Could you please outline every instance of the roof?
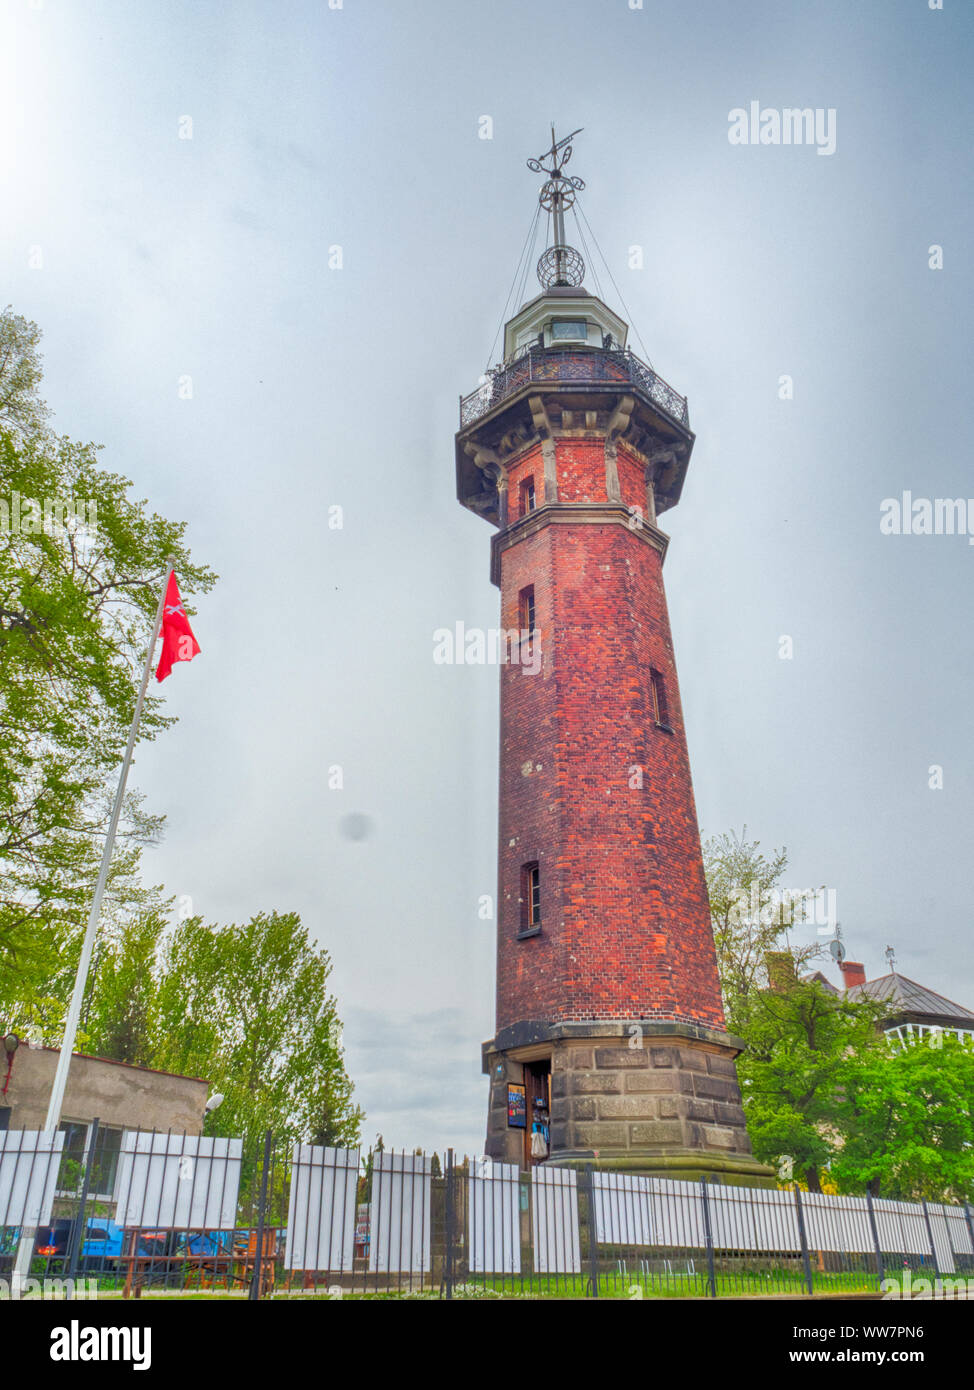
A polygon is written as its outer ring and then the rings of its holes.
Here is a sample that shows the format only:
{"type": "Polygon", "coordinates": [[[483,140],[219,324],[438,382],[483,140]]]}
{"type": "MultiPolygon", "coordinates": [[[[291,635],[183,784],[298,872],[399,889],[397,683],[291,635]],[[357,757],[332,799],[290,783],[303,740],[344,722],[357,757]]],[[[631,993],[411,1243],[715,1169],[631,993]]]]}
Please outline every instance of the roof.
{"type": "MultiPolygon", "coordinates": [[[[140,1065],[80,1052],[75,1050],[71,1056],[104,1064],[170,1077],[198,1082],[204,1085],[209,1085],[209,1081],[205,1078],[195,1077],[140,1065]]],[[[60,1048],[43,1045],[39,1050],[49,1052],[60,1053],[60,1048]]]]}
{"type": "Polygon", "coordinates": [[[918,1015],[955,1020],[963,1020],[974,1025],[974,1012],[895,972],[894,972],[851,988],[847,993],[850,998],[870,998],[890,1001],[890,1014],[918,1015]]]}

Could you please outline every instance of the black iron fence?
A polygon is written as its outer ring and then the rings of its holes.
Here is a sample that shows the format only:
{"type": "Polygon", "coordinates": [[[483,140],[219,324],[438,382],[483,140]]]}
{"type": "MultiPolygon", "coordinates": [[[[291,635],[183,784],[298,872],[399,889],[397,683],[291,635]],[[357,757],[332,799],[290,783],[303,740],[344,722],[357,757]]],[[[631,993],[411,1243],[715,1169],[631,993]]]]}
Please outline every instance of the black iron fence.
{"type": "Polygon", "coordinates": [[[0,1133],[0,1278],[9,1292],[20,1252],[29,1252],[29,1279],[56,1282],[70,1295],[96,1297],[219,1295],[251,1298],[363,1297],[466,1298],[526,1297],[601,1298],[895,1292],[949,1296],[974,1291],[974,1228],[970,1206],[899,1202],[638,1176],[541,1164],[529,1170],[480,1158],[335,1148],[278,1142],[269,1133],[259,1142],[171,1133],[103,1130],[95,1124],[80,1149],[69,1132],[54,1136],[35,1131],[0,1133]]]}

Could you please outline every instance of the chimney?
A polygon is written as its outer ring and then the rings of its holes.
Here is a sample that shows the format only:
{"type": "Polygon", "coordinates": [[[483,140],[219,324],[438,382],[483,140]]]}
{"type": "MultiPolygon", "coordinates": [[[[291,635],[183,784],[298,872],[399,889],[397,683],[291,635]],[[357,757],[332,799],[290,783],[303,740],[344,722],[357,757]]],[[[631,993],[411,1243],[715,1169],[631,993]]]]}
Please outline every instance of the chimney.
{"type": "Polygon", "coordinates": [[[846,992],[852,988],[866,983],[866,976],[863,964],[849,960],[845,960],[840,963],[840,969],[842,973],[846,992]]]}

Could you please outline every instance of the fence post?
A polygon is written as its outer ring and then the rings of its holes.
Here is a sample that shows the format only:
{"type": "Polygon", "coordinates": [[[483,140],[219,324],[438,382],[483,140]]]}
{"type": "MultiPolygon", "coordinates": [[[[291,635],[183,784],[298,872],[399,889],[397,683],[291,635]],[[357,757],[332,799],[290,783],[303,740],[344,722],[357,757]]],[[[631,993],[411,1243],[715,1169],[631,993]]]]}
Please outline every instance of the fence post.
{"type": "Polygon", "coordinates": [[[454,1181],[454,1151],[449,1147],[446,1157],[445,1176],[446,1180],[445,1193],[445,1235],[446,1245],[444,1267],[445,1298],[452,1301],[454,1284],[455,1206],[454,1181]]]}
{"type": "Polygon", "coordinates": [[[582,1187],[587,1194],[588,1220],[589,1272],[590,1297],[597,1299],[600,1295],[597,1235],[595,1215],[595,1203],[594,1164],[588,1162],[582,1175],[583,1179],[582,1187]]]}
{"type": "Polygon", "coordinates": [[[936,1249],[933,1236],[932,1226],[929,1213],[927,1201],[923,1198],[922,1205],[927,1231],[928,1238],[930,1245],[933,1268],[935,1278],[939,1277],[939,1273],[936,1249]]]}
{"type": "Polygon", "coordinates": [[[878,1232],[878,1228],[874,1211],[872,1195],[867,1188],[866,1200],[873,1240],[878,1281],[881,1286],[884,1279],[884,1269],[878,1232]]]}
{"type": "Polygon", "coordinates": [[[807,1290],[809,1295],[813,1295],[813,1280],[804,1217],[803,1206],[799,1189],[796,1183],[795,1190],[796,1208],[807,1290]]]}
{"type": "Polygon", "coordinates": [[[972,1219],[970,1204],[965,1202],[963,1206],[969,1238],[971,1245],[972,1262],[974,1262],[974,1222],[972,1219]]]}
{"type": "Polygon", "coordinates": [[[77,1217],[70,1238],[70,1245],[66,1262],[66,1277],[72,1279],[76,1277],[78,1263],[82,1242],[85,1223],[85,1210],[87,1202],[100,1121],[97,1116],[92,1122],[81,1188],[77,1217]]]}
{"type": "Polygon", "coordinates": [[[267,1130],[265,1137],[257,1225],[257,1239],[253,1274],[249,1294],[249,1301],[259,1300],[261,1295],[260,1290],[262,1269],[266,1200],[272,1144],[272,1130],[267,1130]]]}
{"type": "Polygon", "coordinates": [[[704,1175],[701,1179],[701,1188],[705,1233],[708,1269],[708,1279],[711,1298],[716,1298],[717,1294],[715,1268],[715,1261],[707,1178],[704,1175]]]}

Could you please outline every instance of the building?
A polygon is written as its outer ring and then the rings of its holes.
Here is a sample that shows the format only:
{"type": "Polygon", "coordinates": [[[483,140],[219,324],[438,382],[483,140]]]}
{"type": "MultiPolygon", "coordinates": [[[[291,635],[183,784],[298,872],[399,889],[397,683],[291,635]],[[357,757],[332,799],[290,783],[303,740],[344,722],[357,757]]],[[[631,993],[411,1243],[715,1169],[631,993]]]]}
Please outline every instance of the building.
{"type": "Polygon", "coordinates": [[[840,964],[844,988],[840,990],[820,971],[810,976],[837,996],[844,992],[850,999],[870,998],[887,1003],[887,1011],[881,1022],[882,1030],[892,1039],[903,1042],[941,1032],[950,1032],[962,1039],[974,1039],[974,1014],[969,1009],[902,975],[893,968],[885,975],[868,980],[862,963],[843,959],[840,964]]]}
{"type": "MultiPolygon", "coordinates": [[[[201,1134],[209,1086],[207,1081],[73,1052],[71,1057],[59,1129],[65,1133],[64,1156],[80,1163],[89,1148],[94,1120],[99,1121],[96,1151],[105,1196],[110,1194],[123,1130],[143,1129],[201,1134]]],[[[43,1130],[59,1053],[58,1049],[22,1044],[14,1047],[9,1041],[14,1035],[4,1038],[3,1083],[0,1087],[0,1130],[43,1130]]]]}
{"type": "Polygon", "coordinates": [[[662,570],[668,542],[658,518],[679,500],[694,440],[685,400],[627,347],[628,326],[607,304],[584,288],[582,256],[564,242],[564,215],[582,184],[563,173],[572,146],[552,136],[552,150],[528,166],[548,175],[539,200],[553,214],[554,242],[537,265],[542,292],[521,307],[504,328],[504,362],[461,405],[456,451],[458,500],[493,525],[491,576],[500,589],[501,627],[509,658],[502,664],[496,1034],[483,1047],[483,1067],[491,1079],[486,1154],[506,1161],[579,1163],[694,1177],[709,1173],[754,1182],[769,1173],[751,1157],[734,1062],[742,1044],[726,1032],[662,570]]]}

